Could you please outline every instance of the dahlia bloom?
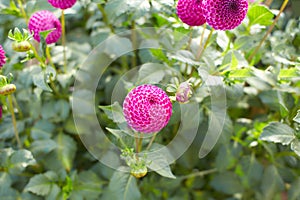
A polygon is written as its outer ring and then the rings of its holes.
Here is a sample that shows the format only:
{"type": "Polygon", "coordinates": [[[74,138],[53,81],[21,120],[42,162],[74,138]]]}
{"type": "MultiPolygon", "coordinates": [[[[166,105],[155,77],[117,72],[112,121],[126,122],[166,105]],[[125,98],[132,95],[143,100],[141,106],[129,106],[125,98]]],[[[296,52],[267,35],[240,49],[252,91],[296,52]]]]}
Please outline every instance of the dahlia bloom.
{"type": "Polygon", "coordinates": [[[198,26],[203,25],[206,21],[203,15],[203,11],[201,7],[202,3],[202,0],[179,0],[177,6],[177,14],[178,16],[182,21],[183,22],[191,26],[198,26]]]}
{"type": "Polygon", "coordinates": [[[202,3],[202,7],[205,19],[210,26],[217,30],[230,30],[235,28],[239,25],[241,24],[247,13],[248,9],[248,1],[246,0],[203,0],[202,3]]]}
{"type": "Polygon", "coordinates": [[[5,52],[2,46],[0,44],[0,70],[6,62],[6,59],[5,52]]]}
{"type": "Polygon", "coordinates": [[[49,44],[54,43],[58,41],[61,35],[62,30],[60,22],[52,12],[46,10],[42,10],[35,13],[30,17],[28,26],[30,31],[34,33],[33,38],[39,42],[40,42],[40,37],[39,33],[46,30],[55,29],[50,33],[49,34],[46,39],[46,43],[49,44]]]}
{"type": "Polygon", "coordinates": [[[165,92],[157,86],[147,84],[145,85],[141,85],[135,88],[127,94],[123,104],[123,112],[126,120],[129,126],[135,130],[144,133],[153,133],[159,131],[167,125],[172,114],[172,104],[169,98],[165,92]]]}
{"type": "Polygon", "coordinates": [[[48,1],[53,7],[62,9],[66,9],[72,7],[76,2],[76,0],[48,0],[48,1]]]}

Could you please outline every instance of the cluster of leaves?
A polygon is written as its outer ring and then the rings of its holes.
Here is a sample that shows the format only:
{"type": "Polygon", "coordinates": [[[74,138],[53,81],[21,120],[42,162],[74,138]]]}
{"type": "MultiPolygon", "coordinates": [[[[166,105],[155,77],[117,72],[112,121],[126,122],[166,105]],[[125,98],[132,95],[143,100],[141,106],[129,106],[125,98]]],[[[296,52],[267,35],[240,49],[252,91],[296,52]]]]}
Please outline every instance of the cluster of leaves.
{"type": "MultiPolygon", "coordinates": [[[[300,26],[299,19],[289,19],[282,14],[274,29],[259,50],[254,54],[256,47],[263,38],[278,12],[259,4],[251,4],[247,17],[243,24],[234,30],[224,32],[215,30],[209,38],[210,29],[204,27],[188,28],[180,22],[175,13],[176,2],[172,0],[108,0],[98,0],[80,1],[72,8],[66,10],[67,50],[67,68],[63,66],[63,47],[59,44],[47,47],[51,54],[54,67],[47,64],[41,68],[36,62],[20,62],[29,56],[25,53],[16,53],[11,48],[11,41],[7,38],[9,31],[15,27],[27,29],[20,8],[12,1],[0,1],[1,16],[0,39],[7,53],[8,61],[2,72],[6,75],[12,72],[17,90],[13,99],[16,106],[17,127],[24,149],[17,148],[12,120],[7,108],[5,97],[0,99],[3,105],[3,119],[0,125],[0,172],[1,176],[0,196],[4,199],[173,199],[279,199],[283,196],[293,199],[299,199],[300,132],[300,71],[300,26]],[[111,45],[108,57],[112,57],[128,47],[138,49],[115,60],[104,73],[98,84],[96,94],[96,105],[101,105],[102,112],[95,106],[101,127],[108,127],[107,136],[117,144],[120,138],[132,145],[116,124],[124,121],[120,115],[112,116],[112,112],[121,113],[121,107],[117,104],[110,105],[113,89],[124,73],[140,65],[136,79],[124,81],[125,89],[129,89],[136,84],[158,82],[165,84],[175,84],[189,79],[194,90],[190,101],[199,104],[199,115],[200,121],[197,135],[190,147],[176,163],[166,167],[165,155],[153,158],[145,165],[158,173],[149,172],[144,179],[137,179],[125,171],[123,165],[119,171],[115,171],[105,166],[89,154],[80,139],[81,127],[75,127],[71,107],[71,97],[74,84],[74,75],[93,48],[113,34],[145,27],[155,27],[149,32],[141,32],[135,31],[129,36],[120,37],[116,43],[111,45]],[[210,127],[220,127],[221,121],[209,124],[213,113],[211,109],[211,92],[218,94],[219,88],[224,88],[226,93],[226,116],[220,139],[208,156],[200,159],[198,153],[205,136],[210,127]],[[205,76],[220,77],[224,83],[209,87],[202,83],[205,76]],[[203,44],[208,38],[206,48],[202,51],[203,44]],[[198,47],[203,34],[202,47],[198,47]],[[153,48],[141,48],[149,46],[153,48]]],[[[174,113],[168,126],[157,136],[153,149],[168,144],[175,136],[180,124],[180,106],[174,102],[174,113]]],[[[45,1],[32,0],[23,5],[28,16],[35,11],[44,9],[57,11],[45,1]]],[[[40,54],[46,54],[46,46],[40,45],[40,54]]],[[[89,76],[79,78],[84,82],[90,82],[89,76]]]]}

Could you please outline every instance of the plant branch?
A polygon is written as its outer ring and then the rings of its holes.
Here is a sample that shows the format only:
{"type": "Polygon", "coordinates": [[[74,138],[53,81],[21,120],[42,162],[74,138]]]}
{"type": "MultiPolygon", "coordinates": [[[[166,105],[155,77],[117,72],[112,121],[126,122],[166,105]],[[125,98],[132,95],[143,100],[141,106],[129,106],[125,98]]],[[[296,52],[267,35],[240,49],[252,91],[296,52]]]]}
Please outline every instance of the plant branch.
{"type": "Polygon", "coordinates": [[[62,8],[61,17],[62,35],[62,41],[63,51],[64,69],[65,73],[67,70],[67,66],[66,51],[66,38],[65,23],[65,18],[64,11],[62,8]]]}
{"type": "Polygon", "coordinates": [[[19,148],[22,148],[22,144],[19,137],[17,126],[16,118],[15,116],[13,102],[12,95],[8,95],[8,98],[10,110],[12,116],[12,120],[14,131],[15,137],[19,148]]]}
{"type": "Polygon", "coordinates": [[[26,22],[27,25],[28,22],[28,18],[26,12],[25,12],[23,4],[21,0],[18,0],[18,4],[20,8],[22,14],[26,22]]]}
{"type": "Polygon", "coordinates": [[[217,169],[215,168],[213,169],[212,169],[201,171],[200,171],[184,176],[178,178],[184,179],[188,179],[189,178],[201,176],[201,177],[203,176],[217,172],[217,169]]]}
{"type": "Polygon", "coordinates": [[[156,137],[157,133],[158,132],[154,133],[146,149],[147,150],[149,150],[151,147],[156,137]]]}
{"type": "Polygon", "coordinates": [[[267,39],[268,36],[271,32],[275,26],[275,25],[277,22],[281,14],[285,8],[288,2],[288,0],[284,0],[284,2],[283,2],[279,12],[272,24],[269,28],[268,30],[262,39],[259,44],[256,48],[248,58],[248,62],[250,62],[257,53],[266,39],[267,39]]]}
{"type": "Polygon", "coordinates": [[[201,48],[196,57],[196,60],[199,60],[201,57],[204,51],[207,47],[209,43],[209,41],[214,31],[213,27],[210,31],[210,32],[207,38],[203,48],[201,48]]]}

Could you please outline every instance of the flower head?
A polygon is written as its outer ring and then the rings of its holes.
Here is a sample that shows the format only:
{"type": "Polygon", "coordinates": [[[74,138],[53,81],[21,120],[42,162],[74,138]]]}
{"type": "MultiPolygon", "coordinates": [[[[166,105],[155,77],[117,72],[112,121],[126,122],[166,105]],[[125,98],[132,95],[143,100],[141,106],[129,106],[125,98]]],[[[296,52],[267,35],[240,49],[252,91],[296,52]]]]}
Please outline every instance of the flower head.
{"type": "Polygon", "coordinates": [[[0,70],[6,62],[6,59],[5,52],[2,46],[0,44],[0,70]]]}
{"type": "Polygon", "coordinates": [[[147,85],[141,85],[135,88],[129,92],[124,101],[123,106],[123,112],[126,120],[129,126],[135,130],[144,133],[152,133],[157,132],[167,125],[172,114],[172,105],[170,99],[164,91],[158,87],[153,85],[145,84],[147,85]]]}
{"type": "Polygon", "coordinates": [[[202,1],[203,0],[179,0],[177,6],[177,14],[180,19],[185,23],[191,26],[198,26],[203,25],[206,21],[203,15],[203,11],[201,7],[202,1]]]}
{"type": "Polygon", "coordinates": [[[30,17],[28,26],[30,31],[34,33],[33,38],[39,42],[40,42],[40,37],[39,33],[46,30],[55,29],[50,33],[49,34],[46,39],[46,43],[49,44],[57,42],[59,40],[62,31],[60,22],[51,11],[43,10],[35,13],[30,17]]]}
{"type": "Polygon", "coordinates": [[[76,0],[48,0],[48,1],[53,7],[62,9],[66,9],[72,7],[76,2],[76,0]]]}
{"type": "Polygon", "coordinates": [[[208,24],[212,27],[217,30],[229,30],[233,29],[239,25],[241,24],[247,13],[248,9],[248,1],[246,0],[203,0],[202,5],[203,12],[206,20],[208,24]]]}

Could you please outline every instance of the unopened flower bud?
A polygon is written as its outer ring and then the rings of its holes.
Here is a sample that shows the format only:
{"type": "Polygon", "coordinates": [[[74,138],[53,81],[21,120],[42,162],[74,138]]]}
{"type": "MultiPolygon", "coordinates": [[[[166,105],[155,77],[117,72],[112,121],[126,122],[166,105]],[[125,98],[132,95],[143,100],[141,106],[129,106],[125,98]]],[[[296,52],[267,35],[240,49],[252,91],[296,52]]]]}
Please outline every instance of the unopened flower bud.
{"type": "Polygon", "coordinates": [[[5,85],[1,87],[0,88],[0,95],[5,95],[3,96],[9,95],[15,92],[16,90],[16,86],[13,84],[9,84],[5,85]]]}
{"type": "Polygon", "coordinates": [[[179,86],[176,93],[176,101],[178,101],[180,103],[186,103],[188,102],[190,97],[192,93],[191,88],[188,82],[182,82],[179,86]]]}
{"type": "Polygon", "coordinates": [[[147,168],[148,167],[144,166],[143,167],[131,169],[131,173],[130,171],[131,175],[132,175],[137,178],[141,178],[145,176],[147,173],[147,168]]]}

